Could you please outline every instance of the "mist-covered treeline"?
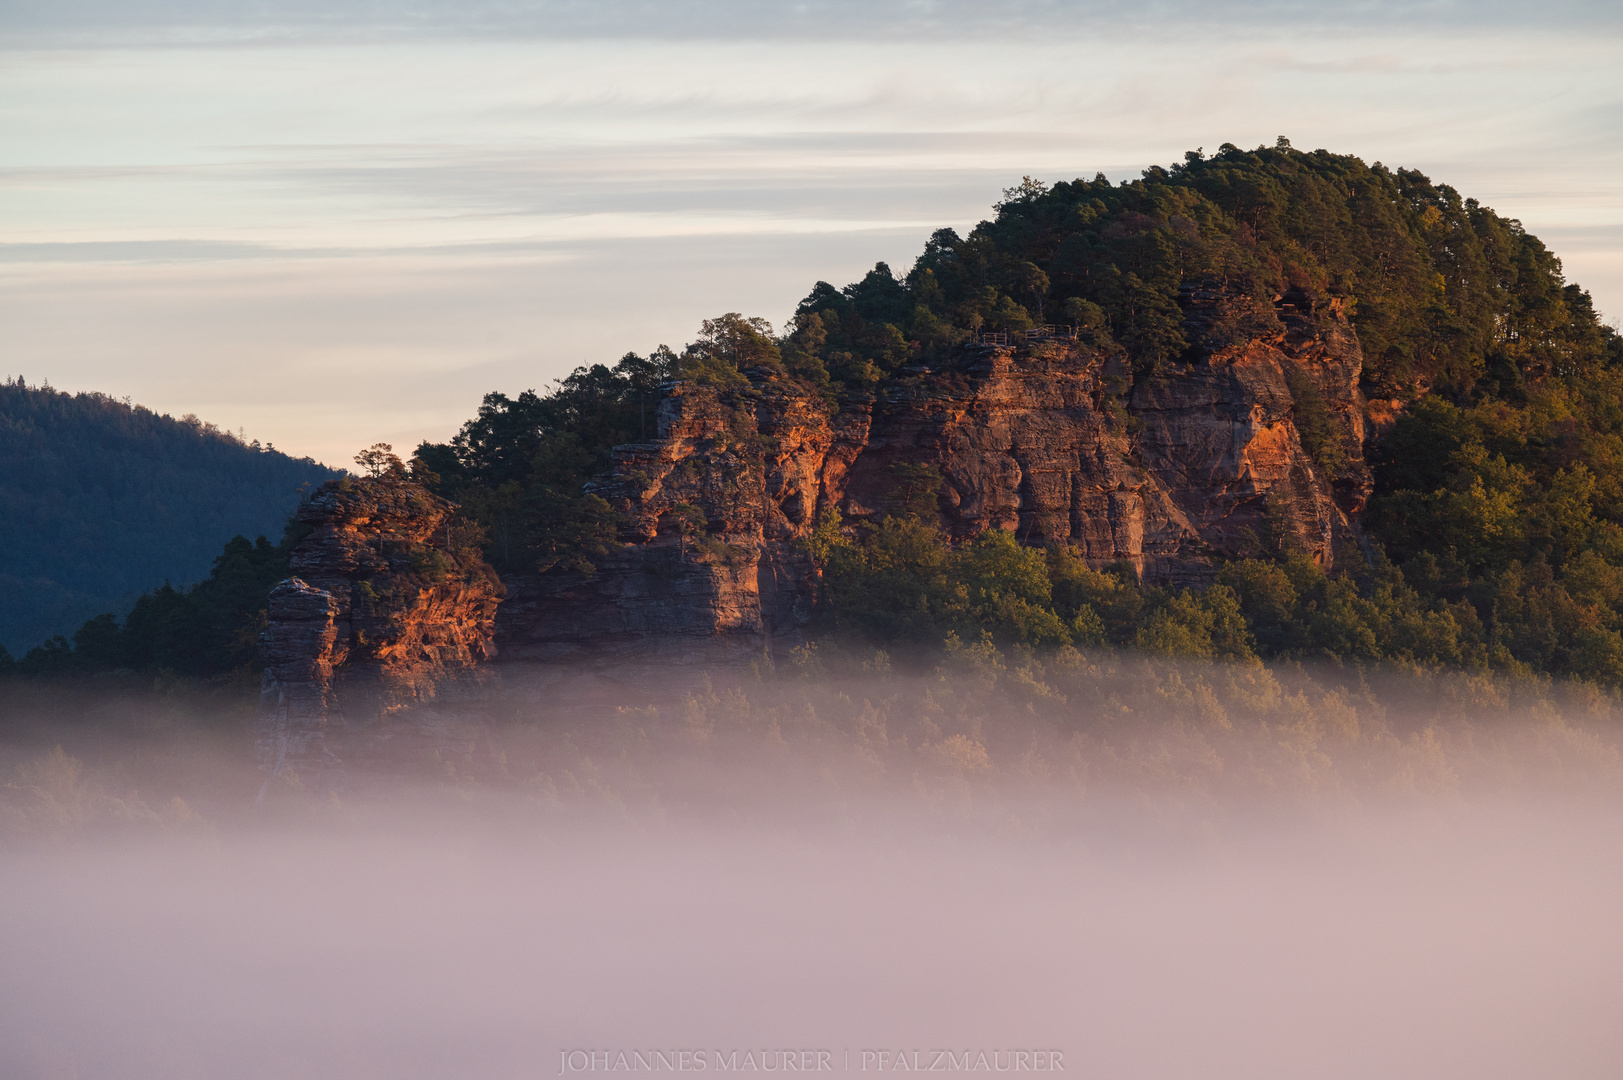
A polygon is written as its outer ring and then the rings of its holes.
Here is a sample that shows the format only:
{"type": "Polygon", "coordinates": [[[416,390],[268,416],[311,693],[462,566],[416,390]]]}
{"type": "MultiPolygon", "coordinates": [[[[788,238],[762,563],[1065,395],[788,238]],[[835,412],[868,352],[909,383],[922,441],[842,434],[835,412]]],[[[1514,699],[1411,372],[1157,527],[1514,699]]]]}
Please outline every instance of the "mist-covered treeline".
{"type": "Polygon", "coordinates": [[[1623,773],[1615,705],[1599,693],[1488,674],[1342,671],[1168,660],[1065,648],[1033,651],[956,644],[937,668],[913,669],[879,654],[807,648],[777,669],[696,675],[695,657],[617,674],[562,667],[505,674],[496,697],[429,720],[441,732],[453,714],[475,731],[428,754],[398,725],[386,751],[318,793],[280,776],[265,795],[242,727],[221,724],[208,703],[34,683],[0,701],[12,728],[0,742],[0,980],[0,1071],[8,1076],[188,1080],[255,1072],[343,1080],[366,1074],[422,1080],[557,1072],[560,1048],[606,1044],[769,1047],[798,1024],[829,1045],[1013,1046],[1020,1033],[1120,1077],[1225,1074],[1287,1079],[1332,1060],[1329,1076],[1520,1076],[1535,1061],[1563,1076],[1607,1076],[1619,1057],[1608,1019],[1620,984],[1616,909],[1623,773]]]}
{"type": "MultiPolygon", "coordinates": [[[[1005,644],[1112,646],[1160,656],[1252,661],[1259,657],[1357,664],[1396,661],[1406,665],[1502,671],[1520,678],[1548,672],[1613,687],[1623,684],[1623,641],[1616,630],[1619,571],[1592,551],[1581,552],[1555,573],[1544,559],[1512,564],[1453,593],[1414,586],[1408,573],[1379,550],[1368,564],[1354,551],[1330,574],[1306,556],[1284,549],[1271,558],[1240,558],[1221,564],[1211,585],[1194,589],[1143,584],[1126,563],[1096,571],[1063,545],[1040,549],[1022,546],[1009,532],[993,529],[955,547],[935,524],[916,515],[889,515],[854,537],[839,529],[837,516],[823,523],[808,546],[824,571],[813,632],[914,648],[955,636],[968,641],[984,635],[1005,644]]],[[[1422,569],[1438,565],[1429,552],[1421,551],[1422,569]]]]}
{"type": "Polygon", "coordinates": [[[70,635],[88,619],[108,612],[122,617],[146,590],[189,586],[207,577],[224,544],[235,535],[279,537],[304,485],[317,485],[336,474],[310,459],[296,459],[188,416],[177,419],[97,393],[70,394],[26,384],[20,376],[0,383],[0,592],[0,647],[19,655],[56,635],[70,635]]]}
{"type": "MultiPolygon", "coordinates": [[[[1007,647],[952,637],[935,663],[827,644],[800,647],[775,668],[624,665],[612,680],[564,666],[509,670],[484,699],[453,710],[485,733],[432,754],[400,748],[348,776],[333,805],[411,790],[450,796],[500,795],[562,820],[712,818],[849,814],[854,800],[875,799],[947,824],[994,820],[1043,800],[1059,825],[1129,806],[1152,819],[1194,808],[1197,820],[1218,820],[1258,798],[1307,808],[1540,793],[1615,795],[1623,784],[1622,715],[1614,698],[1586,685],[1391,664],[1363,666],[1189,660],[1101,649],[1007,647]]],[[[293,773],[276,780],[255,810],[262,778],[228,702],[179,683],[164,695],[127,696],[118,685],[30,683],[0,705],[0,838],[68,834],[111,827],[193,828],[204,822],[228,823],[281,806],[303,815],[313,804],[293,773]]]]}

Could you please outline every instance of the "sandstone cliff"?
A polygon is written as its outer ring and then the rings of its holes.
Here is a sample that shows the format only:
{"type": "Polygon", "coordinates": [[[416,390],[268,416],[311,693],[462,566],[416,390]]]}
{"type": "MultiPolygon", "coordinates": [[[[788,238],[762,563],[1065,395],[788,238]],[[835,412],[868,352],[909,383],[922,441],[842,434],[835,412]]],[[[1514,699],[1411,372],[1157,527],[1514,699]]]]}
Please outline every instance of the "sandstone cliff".
{"type": "Polygon", "coordinates": [[[480,666],[494,656],[494,617],[504,589],[494,573],[455,531],[454,506],[414,484],[394,479],[346,479],[325,484],[297,511],[296,520],[309,530],[289,556],[295,576],[273,589],[260,650],[267,665],[261,694],[260,752],[270,772],[325,776],[349,763],[382,753],[391,741],[424,753],[444,752],[476,736],[447,712],[431,707],[477,682],[480,666]],[[409,721],[391,722],[409,711],[409,721]]]}
{"type": "Polygon", "coordinates": [[[1069,543],[1097,566],[1126,561],[1148,580],[1191,584],[1210,576],[1213,558],[1288,543],[1328,566],[1358,540],[1356,517],[1369,493],[1359,344],[1339,299],[1286,294],[1267,313],[1217,290],[1190,288],[1181,299],[1195,346],[1179,365],[1135,374],[1121,349],[1080,336],[1031,335],[1016,346],[966,345],[946,363],[909,370],[874,394],[832,401],[787,377],[755,368],[747,389],[673,383],[661,407],[658,440],[617,448],[614,472],[594,486],[621,514],[621,545],[590,578],[568,573],[513,579],[498,619],[498,639],[507,658],[553,659],[593,655],[620,645],[646,651],[671,641],[760,651],[795,633],[810,613],[814,569],[796,547],[826,510],[837,508],[849,525],[886,511],[898,486],[898,466],[936,466],[944,479],[936,499],[941,524],[957,538],[1000,527],[1030,544],[1069,543]],[[706,522],[701,536],[684,536],[685,507],[697,507],[706,522]],[[1318,461],[1303,443],[1310,411],[1318,461]]]}
{"type": "Polygon", "coordinates": [[[613,471],[591,486],[619,512],[620,540],[590,575],[559,571],[498,581],[487,565],[451,541],[452,506],[413,484],[350,480],[325,486],[299,513],[311,530],[292,555],[296,575],[273,595],[266,651],[264,752],[273,760],[355,760],[396,741],[443,753],[476,739],[433,703],[464,688],[499,647],[503,659],[583,662],[627,656],[692,664],[716,652],[735,658],[798,643],[815,594],[815,571],[799,544],[831,508],[853,528],[893,507],[903,467],[931,466],[941,478],[934,509],[943,528],[958,538],[1001,527],[1028,544],[1069,544],[1097,567],[1124,562],[1152,582],[1195,583],[1211,575],[1214,559],[1287,544],[1327,565],[1357,549],[1357,516],[1371,487],[1364,451],[1366,405],[1358,392],[1361,352],[1340,300],[1287,294],[1267,312],[1216,290],[1186,289],[1182,302],[1193,347],[1179,363],[1137,373],[1117,346],[1082,335],[1031,335],[1017,345],[966,344],[942,364],[906,370],[875,394],[832,398],[782,374],[754,368],[746,385],[721,388],[687,380],[666,387],[656,440],[617,448],[613,471]]]}

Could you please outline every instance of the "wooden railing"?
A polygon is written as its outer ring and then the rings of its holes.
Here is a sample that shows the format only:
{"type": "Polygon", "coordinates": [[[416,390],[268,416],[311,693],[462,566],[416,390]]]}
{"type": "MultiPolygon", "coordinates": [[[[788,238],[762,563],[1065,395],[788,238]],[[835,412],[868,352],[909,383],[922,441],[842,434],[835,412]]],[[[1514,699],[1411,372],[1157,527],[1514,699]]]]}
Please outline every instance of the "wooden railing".
{"type": "Polygon", "coordinates": [[[1074,325],[1052,324],[1046,324],[1023,331],[982,332],[977,335],[979,343],[983,345],[1006,347],[1021,344],[1034,344],[1046,341],[1065,341],[1077,339],[1080,327],[1074,325]]]}

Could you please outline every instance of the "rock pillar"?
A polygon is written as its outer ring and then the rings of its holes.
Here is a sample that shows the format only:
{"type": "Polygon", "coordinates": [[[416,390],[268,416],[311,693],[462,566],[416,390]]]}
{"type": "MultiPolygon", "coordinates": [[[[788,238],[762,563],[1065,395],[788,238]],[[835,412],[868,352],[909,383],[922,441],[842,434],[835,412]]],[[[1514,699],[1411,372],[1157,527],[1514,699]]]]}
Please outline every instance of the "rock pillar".
{"type": "Polygon", "coordinates": [[[259,639],[266,668],[262,683],[256,751],[266,777],[266,789],[277,779],[317,788],[331,785],[342,762],[326,747],[326,731],[332,704],[332,659],[338,603],[329,592],[314,588],[297,577],[284,580],[271,591],[268,603],[268,626],[259,639]]]}

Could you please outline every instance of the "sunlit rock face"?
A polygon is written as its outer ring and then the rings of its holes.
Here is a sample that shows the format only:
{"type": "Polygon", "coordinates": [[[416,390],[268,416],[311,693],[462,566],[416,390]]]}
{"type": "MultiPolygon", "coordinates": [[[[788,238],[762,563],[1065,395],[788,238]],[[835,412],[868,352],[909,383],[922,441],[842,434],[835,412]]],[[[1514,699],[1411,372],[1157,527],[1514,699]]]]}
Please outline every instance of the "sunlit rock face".
{"type": "Polygon", "coordinates": [[[1142,426],[1134,438],[1134,457],[1195,530],[1198,539],[1175,550],[1146,540],[1146,573],[1152,578],[1178,580],[1204,564],[1198,548],[1226,556],[1256,553],[1261,546],[1290,545],[1328,568],[1345,542],[1358,540],[1357,520],[1373,484],[1365,456],[1365,402],[1358,388],[1363,355],[1339,298],[1314,299],[1297,290],[1277,299],[1271,321],[1219,292],[1190,289],[1184,293],[1186,324],[1195,343],[1184,363],[1134,382],[1131,412],[1142,426]],[[1304,444],[1304,427],[1317,425],[1318,461],[1304,444]]]}
{"type": "MultiPolygon", "coordinates": [[[[816,571],[801,544],[828,510],[838,510],[848,528],[898,510],[904,487],[927,466],[941,478],[908,499],[956,539],[1001,527],[1031,545],[1070,544],[1096,567],[1125,562],[1150,581],[1184,584],[1206,580],[1218,559],[1289,545],[1330,566],[1358,538],[1357,517],[1369,492],[1360,348],[1339,300],[1292,292],[1270,304],[1192,287],[1182,297],[1189,348],[1178,361],[1136,371],[1118,345],[1081,335],[1032,336],[1015,346],[967,344],[942,363],[908,369],[873,393],[828,397],[787,376],[754,368],[747,385],[725,388],[677,381],[661,403],[658,439],[617,448],[613,472],[591,486],[620,514],[620,544],[586,573],[560,571],[499,581],[477,555],[448,548],[451,505],[413,484],[380,480],[328,484],[299,513],[311,531],[292,554],[295,574],[333,599],[330,705],[348,730],[382,724],[404,704],[430,704],[500,651],[505,660],[654,660],[664,649],[680,664],[754,656],[794,643],[813,609],[816,571]]],[[[290,632],[274,618],[270,638],[290,632]]]]}
{"type": "Polygon", "coordinates": [[[1190,348],[1178,362],[1136,373],[1119,347],[1070,336],[1036,337],[1015,346],[966,345],[946,363],[907,370],[874,395],[847,395],[835,403],[789,378],[756,368],[746,389],[675,383],[662,405],[658,440],[618,448],[614,473],[594,486],[621,514],[623,546],[589,578],[573,573],[514,579],[498,620],[498,640],[508,658],[558,659],[618,652],[613,646],[649,648],[672,636],[756,652],[793,635],[810,613],[815,571],[799,546],[824,512],[837,508],[848,526],[895,510],[903,466],[935,466],[943,479],[934,501],[940,526],[959,539],[991,527],[1009,529],[1029,545],[1071,544],[1097,567],[1125,561],[1151,582],[1196,583],[1211,576],[1214,556],[1236,556],[1288,544],[1328,566],[1358,538],[1357,517],[1369,493],[1360,348],[1340,300],[1294,292],[1277,298],[1270,310],[1218,289],[1190,288],[1182,298],[1190,348]],[[701,510],[705,527],[684,535],[683,505],[701,510]]]}
{"type": "Polygon", "coordinates": [[[271,594],[261,652],[267,667],[262,687],[259,750],[269,772],[327,776],[368,757],[408,750],[422,756],[462,750],[476,735],[449,708],[476,690],[484,663],[494,657],[495,612],[504,590],[493,570],[473,551],[459,543],[452,529],[454,505],[402,479],[349,479],[324,484],[297,512],[297,521],[309,530],[289,555],[295,578],[282,582],[271,594]]]}

